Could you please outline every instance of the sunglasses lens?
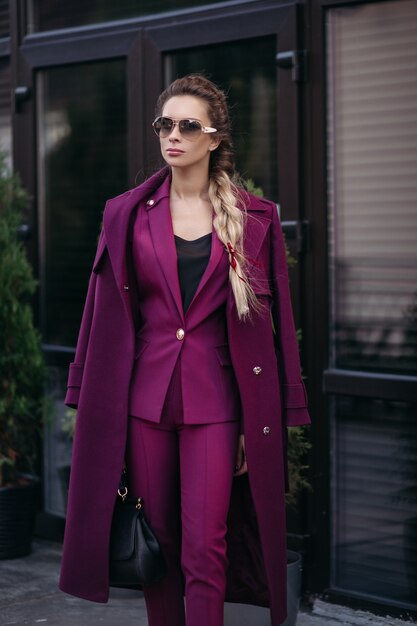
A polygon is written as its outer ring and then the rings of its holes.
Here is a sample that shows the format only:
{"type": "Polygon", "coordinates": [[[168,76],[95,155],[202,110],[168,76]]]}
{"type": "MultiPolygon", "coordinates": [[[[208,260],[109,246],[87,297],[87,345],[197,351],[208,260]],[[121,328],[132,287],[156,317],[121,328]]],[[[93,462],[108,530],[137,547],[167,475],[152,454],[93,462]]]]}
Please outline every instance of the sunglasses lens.
{"type": "MultiPolygon", "coordinates": [[[[190,140],[196,139],[200,136],[202,129],[202,125],[197,120],[189,119],[183,119],[178,122],[180,132],[183,137],[190,140]]],[[[161,138],[167,138],[173,130],[175,123],[172,118],[160,116],[153,123],[154,132],[161,138]]]]}
{"type": "Polygon", "coordinates": [[[173,120],[169,118],[165,117],[160,117],[155,120],[153,125],[155,131],[159,136],[164,138],[168,136],[172,132],[173,126],[173,120]]]}
{"type": "Polygon", "coordinates": [[[179,129],[184,138],[188,139],[192,139],[196,138],[200,135],[202,127],[198,121],[189,119],[184,119],[179,122],[179,129]]]}

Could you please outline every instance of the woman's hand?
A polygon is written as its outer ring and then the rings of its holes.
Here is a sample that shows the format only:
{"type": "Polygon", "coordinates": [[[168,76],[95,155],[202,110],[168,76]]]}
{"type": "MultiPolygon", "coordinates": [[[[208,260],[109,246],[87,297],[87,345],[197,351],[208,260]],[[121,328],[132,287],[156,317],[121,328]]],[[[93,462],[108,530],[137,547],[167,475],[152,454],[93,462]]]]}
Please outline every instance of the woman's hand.
{"type": "Polygon", "coordinates": [[[247,471],[247,467],[245,451],[245,438],[243,434],[239,436],[238,445],[236,456],[234,476],[239,476],[245,474],[247,471]]]}

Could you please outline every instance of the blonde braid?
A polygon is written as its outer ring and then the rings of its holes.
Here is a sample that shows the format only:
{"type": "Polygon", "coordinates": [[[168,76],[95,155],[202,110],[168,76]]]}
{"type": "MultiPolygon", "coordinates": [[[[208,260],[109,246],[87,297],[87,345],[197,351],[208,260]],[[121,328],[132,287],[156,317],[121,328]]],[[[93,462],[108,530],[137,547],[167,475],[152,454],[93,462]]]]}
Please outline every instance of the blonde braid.
{"type": "Polygon", "coordinates": [[[242,247],[244,227],[246,219],[246,212],[238,207],[238,194],[235,186],[226,172],[222,171],[211,177],[209,187],[209,197],[216,215],[213,224],[218,237],[225,247],[229,255],[230,263],[229,277],[234,296],[239,319],[246,320],[250,315],[251,309],[256,311],[260,310],[260,305],[248,280],[246,269],[247,264],[242,247]],[[233,268],[233,257],[236,261],[233,268]],[[232,250],[228,247],[228,243],[232,246],[232,250]]]}

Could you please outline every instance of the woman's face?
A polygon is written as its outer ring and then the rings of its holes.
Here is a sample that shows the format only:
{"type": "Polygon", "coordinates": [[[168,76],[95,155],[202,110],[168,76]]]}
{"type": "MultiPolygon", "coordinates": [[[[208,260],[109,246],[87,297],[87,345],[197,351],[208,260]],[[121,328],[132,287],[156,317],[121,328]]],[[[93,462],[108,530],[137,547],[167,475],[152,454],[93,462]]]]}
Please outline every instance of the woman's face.
{"type": "MultiPolygon", "coordinates": [[[[215,138],[216,134],[203,133],[191,140],[183,137],[180,132],[177,123],[170,134],[165,138],[160,138],[161,153],[166,163],[172,167],[187,167],[199,164],[203,167],[208,168],[210,152],[218,146],[219,140],[215,138]]],[[[207,110],[207,106],[204,100],[193,96],[186,95],[182,96],[175,96],[169,99],[165,104],[162,111],[162,116],[171,118],[176,121],[183,119],[190,119],[197,120],[201,123],[203,127],[211,127],[212,123],[208,116],[207,110]]]]}

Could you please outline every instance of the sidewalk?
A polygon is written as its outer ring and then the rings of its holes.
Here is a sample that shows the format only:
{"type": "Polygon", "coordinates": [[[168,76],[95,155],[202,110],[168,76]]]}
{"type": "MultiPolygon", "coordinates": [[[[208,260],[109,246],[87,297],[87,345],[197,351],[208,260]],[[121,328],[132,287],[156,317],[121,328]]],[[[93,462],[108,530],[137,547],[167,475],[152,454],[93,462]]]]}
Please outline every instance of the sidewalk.
{"type": "MultiPolygon", "coordinates": [[[[24,558],[0,562],[0,626],[19,626],[41,624],[49,626],[147,626],[146,612],[143,597],[139,592],[112,589],[109,603],[105,605],[84,601],[60,592],[57,587],[61,549],[61,545],[39,540],[34,542],[32,554],[24,558]]],[[[406,622],[390,618],[382,618],[360,611],[316,601],[312,612],[300,612],[297,626],[403,626],[406,622]]]]}

